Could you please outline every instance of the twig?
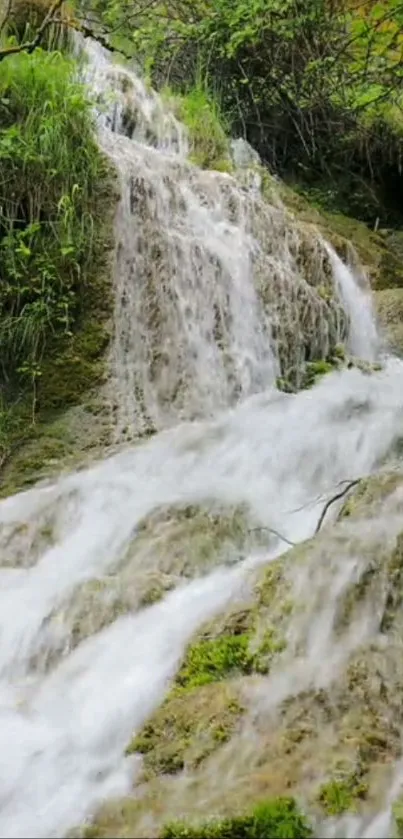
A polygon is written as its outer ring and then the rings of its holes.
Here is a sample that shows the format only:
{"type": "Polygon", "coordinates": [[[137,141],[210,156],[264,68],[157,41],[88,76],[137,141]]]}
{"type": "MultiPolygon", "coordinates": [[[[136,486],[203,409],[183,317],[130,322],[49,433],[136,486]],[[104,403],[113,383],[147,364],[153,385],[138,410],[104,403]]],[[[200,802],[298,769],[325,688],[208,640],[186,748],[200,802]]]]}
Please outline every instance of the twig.
{"type": "MultiPolygon", "coordinates": [[[[319,496],[317,496],[297,508],[293,508],[292,510],[288,510],[286,514],[293,514],[301,511],[319,503],[320,502],[325,500],[326,495],[323,493],[319,496]]],[[[339,481],[336,485],[336,487],[347,484],[351,483],[352,479],[344,479],[339,481]]]]}
{"type": "Polygon", "coordinates": [[[250,533],[261,531],[265,531],[269,532],[273,534],[278,538],[288,544],[289,546],[294,547],[296,543],[290,540],[286,537],[281,534],[273,528],[267,527],[261,526],[263,527],[258,527],[247,530],[249,534],[250,533]]]}
{"type": "Polygon", "coordinates": [[[330,506],[337,500],[338,500],[348,493],[348,491],[360,483],[361,479],[362,478],[358,478],[349,482],[349,484],[342,490],[327,501],[325,505],[319,518],[318,523],[315,530],[315,534],[318,533],[322,525],[327,512],[330,506]]]}

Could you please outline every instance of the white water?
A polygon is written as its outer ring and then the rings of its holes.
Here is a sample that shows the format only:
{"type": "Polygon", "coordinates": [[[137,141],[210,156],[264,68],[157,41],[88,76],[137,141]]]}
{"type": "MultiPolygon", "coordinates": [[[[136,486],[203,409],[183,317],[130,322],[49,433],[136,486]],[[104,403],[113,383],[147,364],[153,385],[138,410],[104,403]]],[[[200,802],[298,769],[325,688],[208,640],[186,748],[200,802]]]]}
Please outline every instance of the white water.
{"type": "MultiPolygon", "coordinates": [[[[69,627],[51,618],[85,580],[96,579],[117,566],[143,517],[163,505],[216,501],[224,505],[247,503],[258,522],[297,542],[312,535],[326,498],[341,481],[366,474],[382,462],[401,433],[403,410],[403,364],[391,357],[381,372],[367,377],[355,369],[332,374],[311,390],[289,397],[271,386],[279,363],[270,330],[280,311],[263,311],[256,294],[253,255],[257,243],[249,229],[251,208],[262,214],[262,207],[227,177],[198,172],[184,162],[187,148],[185,132],[132,75],[138,109],[138,134],[134,140],[112,134],[106,119],[101,129],[101,142],[119,166],[123,197],[117,213],[116,285],[117,289],[116,335],[112,358],[114,397],[117,402],[117,438],[122,439],[128,426],[142,429],[141,408],[134,389],[140,380],[147,413],[156,427],[173,426],[156,434],[150,441],[55,483],[3,501],[0,505],[0,542],[9,566],[32,541],[32,529],[39,534],[44,523],[53,530],[54,546],[43,548],[31,567],[2,567],[0,577],[0,837],[57,837],[79,823],[104,799],[129,792],[137,766],[123,754],[129,738],[162,699],[192,632],[246,586],[248,568],[285,550],[284,541],[268,536],[267,551],[242,558],[234,568],[221,568],[168,594],[160,604],[120,618],[72,651],[69,646],[69,627]],[[156,272],[155,283],[169,282],[170,292],[160,302],[165,318],[157,337],[172,342],[156,387],[150,377],[149,334],[138,296],[150,256],[145,247],[147,232],[130,210],[130,190],[140,170],[145,186],[156,190],[147,203],[144,227],[154,219],[154,233],[166,224],[161,244],[166,276],[156,272]],[[210,331],[214,303],[232,315],[226,333],[231,377],[226,370],[210,331]],[[224,183],[239,202],[235,222],[228,221],[224,183]],[[181,376],[186,378],[183,396],[171,410],[172,390],[181,376]],[[190,240],[203,243],[198,270],[191,254],[190,240]],[[38,654],[45,648],[55,654],[45,669],[38,654]],[[149,147],[148,123],[153,125],[154,149],[149,147]],[[178,212],[175,236],[167,222],[178,212]],[[174,260],[170,246],[181,241],[174,260]],[[214,270],[214,258],[221,262],[220,273],[214,270]],[[170,181],[165,190],[163,180],[168,171],[170,181]],[[182,415],[192,422],[177,424],[182,415]]],[[[293,254],[300,233],[285,222],[283,210],[274,208],[263,219],[267,225],[264,258],[257,267],[270,268],[283,293],[303,289],[309,304],[313,291],[298,269],[293,254]]],[[[369,299],[332,252],[334,278],[352,321],[349,336],[352,350],[372,359],[376,342],[369,299]]],[[[92,67],[94,88],[104,91],[106,75],[116,73],[96,49],[92,67]]],[[[317,323],[322,342],[328,338],[324,316],[317,323]]],[[[319,651],[325,656],[332,638],[328,632],[319,651]]],[[[116,106],[113,127],[121,126],[122,112],[116,106]]]]}

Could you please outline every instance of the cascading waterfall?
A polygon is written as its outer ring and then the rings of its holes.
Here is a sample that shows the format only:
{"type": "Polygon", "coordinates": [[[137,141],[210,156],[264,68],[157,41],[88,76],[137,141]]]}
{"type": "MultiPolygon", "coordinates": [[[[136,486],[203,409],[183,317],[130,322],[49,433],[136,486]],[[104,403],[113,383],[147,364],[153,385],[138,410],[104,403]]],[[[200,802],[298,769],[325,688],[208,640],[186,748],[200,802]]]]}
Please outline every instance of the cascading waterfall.
{"type": "Polygon", "coordinates": [[[149,91],[131,71],[112,65],[101,48],[94,44],[89,47],[90,62],[86,72],[98,99],[101,146],[116,165],[120,180],[121,199],[116,218],[115,282],[116,286],[115,338],[111,358],[111,398],[114,403],[118,439],[130,438],[141,432],[160,429],[182,420],[214,416],[214,412],[273,385],[278,374],[298,376],[303,361],[325,356],[349,335],[352,352],[373,359],[376,339],[368,293],[358,287],[351,272],[312,228],[291,221],[278,197],[272,205],[262,199],[259,171],[252,172],[250,182],[220,172],[202,171],[189,163],[186,131],[156,94],[149,91]]]}
{"type": "MultiPolygon", "coordinates": [[[[88,75],[93,91],[108,103],[100,115],[100,143],[118,167],[122,197],[117,211],[115,270],[116,298],[115,335],[111,356],[111,398],[116,406],[116,436],[121,441],[153,428],[156,436],[85,470],[0,502],[0,837],[57,837],[84,821],[104,799],[130,793],[139,762],[123,755],[129,738],[161,702],[193,632],[247,587],[251,570],[288,550],[284,539],[297,543],[313,535],[324,502],[341,482],[368,474],[388,457],[403,428],[403,364],[395,358],[384,359],[383,369],[369,376],[356,369],[333,372],[311,390],[292,395],[276,391],[276,375],[335,345],[348,334],[352,352],[371,360],[376,356],[377,339],[368,292],[316,233],[290,220],[281,204],[267,205],[253,185],[245,188],[229,175],[201,171],[187,162],[188,146],[185,130],[159,100],[129,70],[112,66],[101,49],[90,43],[88,75]],[[103,584],[124,574],[128,562],[135,589],[148,563],[159,573],[155,543],[142,523],[160,510],[207,504],[229,510],[243,506],[255,523],[267,529],[264,542],[240,551],[236,545],[207,572],[197,567],[158,603],[148,607],[127,602],[119,617],[104,598],[105,619],[77,636],[71,612],[90,583],[103,584]],[[136,558],[136,538],[143,532],[142,558],[136,558]]],[[[330,662],[320,678],[332,681],[332,664],[348,653],[337,648],[331,628],[336,596],[356,568],[347,564],[327,590],[327,601],[309,635],[305,661],[289,661],[280,681],[273,683],[272,701],[295,694],[297,684],[305,689],[318,680],[318,660],[330,662]]],[[[349,653],[378,631],[373,616],[349,637],[349,653]]],[[[325,563],[308,580],[313,603],[327,583],[325,563]]],[[[358,835],[356,822],[342,826],[345,836],[358,835]]],[[[366,538],[383,539],[382,521],[366,538]]],[[[381,827],[387,837],[390,817],[385,809],[381,827]]]]}

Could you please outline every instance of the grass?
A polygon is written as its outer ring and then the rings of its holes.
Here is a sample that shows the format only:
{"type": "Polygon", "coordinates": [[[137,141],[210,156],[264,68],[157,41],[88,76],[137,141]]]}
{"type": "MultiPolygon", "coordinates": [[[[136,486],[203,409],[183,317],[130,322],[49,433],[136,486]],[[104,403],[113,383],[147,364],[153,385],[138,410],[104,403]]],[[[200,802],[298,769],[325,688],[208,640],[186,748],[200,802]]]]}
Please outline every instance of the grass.
{"type": "Polygon", "coordinates": [[[190,158],[192,162],[204,169],[214,169],[218,171],[230,172],[232,167],[229,155],[229,127],[224,117],[219,104],[218,98],[212,95],[204,84],[200,81],[183,96],[174,95],[168,87],[162,93],[174,106],[177,116],[188,128],[190,143],[190,158]]]}
{"type": "Polygon", "coordinates": [[[194,826],[179,822],[166,825],[161,834],[162,839],[304,839],[313,835],[312,829],[292,798],[279,798],[263,802],[255,807],[250,813],[240,816],[219,820],[215,820],[194,826]]]}

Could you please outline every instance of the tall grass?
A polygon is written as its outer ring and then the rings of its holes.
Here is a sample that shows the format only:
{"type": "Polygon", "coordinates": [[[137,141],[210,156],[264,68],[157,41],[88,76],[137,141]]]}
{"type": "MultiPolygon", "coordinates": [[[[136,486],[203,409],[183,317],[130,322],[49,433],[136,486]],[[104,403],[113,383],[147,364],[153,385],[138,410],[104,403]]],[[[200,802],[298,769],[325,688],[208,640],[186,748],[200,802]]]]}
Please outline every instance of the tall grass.
{"type": "Polygon", "coordinates": [[[40,373],[40,362],[47,343],[61,333],[68,334],[74,327],[88,275],[101,246],[99,238],[100,194],[104,186],[107,169],[95,143],[90,106],[84,89],[76,79],[77,64],[61,53],[38,50],[31,55],[21,54],[2,62],[0,68],[0,381],[7,382],[17,375],[35,379],[40,373]]]}
{"type": "Polygon", "coordinates": [[[230,170],[229,155],[229,125],[223,114],[220,104],[218,95],[210,90],[206,83],[200,77],[185,95],[174,94],[170,88],[165,87],[162,92],[163,96],[170,100],[179,119],[187,126],[189,133],[191,158],[194,163],[202,168],[216,169],[222,171],[230,170]]]}

